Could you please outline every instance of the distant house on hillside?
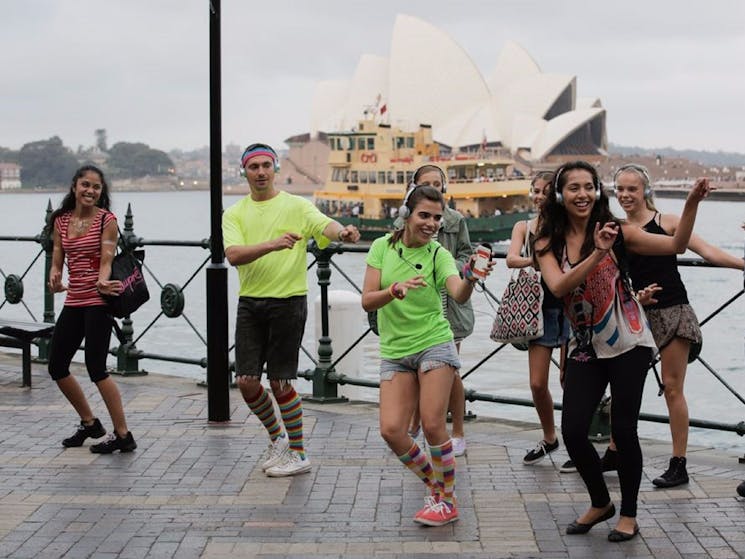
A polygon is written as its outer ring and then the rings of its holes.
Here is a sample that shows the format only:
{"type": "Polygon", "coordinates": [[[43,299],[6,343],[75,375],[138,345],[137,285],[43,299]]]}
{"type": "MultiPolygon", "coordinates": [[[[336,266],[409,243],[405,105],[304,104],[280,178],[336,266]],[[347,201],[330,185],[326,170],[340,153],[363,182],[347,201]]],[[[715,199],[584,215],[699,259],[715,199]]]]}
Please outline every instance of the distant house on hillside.
{"type": "Polygon", "coordinates": [[[0,163],[0,190],[13,190],[21,188],[20,171],[20,166],[15,163],[0,163]]]}

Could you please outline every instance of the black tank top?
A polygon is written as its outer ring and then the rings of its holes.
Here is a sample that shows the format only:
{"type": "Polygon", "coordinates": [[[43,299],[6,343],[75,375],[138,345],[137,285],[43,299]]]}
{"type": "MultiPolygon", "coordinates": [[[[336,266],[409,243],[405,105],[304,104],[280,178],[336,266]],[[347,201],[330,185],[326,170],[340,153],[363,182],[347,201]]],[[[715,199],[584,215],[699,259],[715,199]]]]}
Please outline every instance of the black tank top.
{"type": "MultiPolygon", "coordinates": [[[[659,302],[644,307],[650,309],[660,309],[688,303],[687,293],[678,271],[676,255],[657,255],[653,256],[630,253],[628,255],[630,276],[635,290],[639,290],[655,282],[664,289],[656,293],[655,297],[659,302]]],[[[642,227],[648,233],[668,235],[666,231],[657,223],[656,218],[660,214],[656,213],[650,221],[642,227]]]]}

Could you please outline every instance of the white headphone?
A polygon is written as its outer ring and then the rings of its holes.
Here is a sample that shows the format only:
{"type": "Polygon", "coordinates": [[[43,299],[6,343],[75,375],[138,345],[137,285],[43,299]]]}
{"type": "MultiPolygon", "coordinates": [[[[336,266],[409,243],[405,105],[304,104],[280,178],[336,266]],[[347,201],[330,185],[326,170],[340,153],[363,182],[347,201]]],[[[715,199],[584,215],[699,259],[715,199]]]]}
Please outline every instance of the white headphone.
{"type": "Polygon", "coordinates": [[[641,165],[630,163],[621,166],[615,173],[613,181],[614,185],[614,191],[616,191],[617,178],[621,173],[629,171],[635,172],[642,180],[644,184],[644,198],[648,200],[653,198],[653,193],[651,185],[651,179],[647,169],[641,165]]]}

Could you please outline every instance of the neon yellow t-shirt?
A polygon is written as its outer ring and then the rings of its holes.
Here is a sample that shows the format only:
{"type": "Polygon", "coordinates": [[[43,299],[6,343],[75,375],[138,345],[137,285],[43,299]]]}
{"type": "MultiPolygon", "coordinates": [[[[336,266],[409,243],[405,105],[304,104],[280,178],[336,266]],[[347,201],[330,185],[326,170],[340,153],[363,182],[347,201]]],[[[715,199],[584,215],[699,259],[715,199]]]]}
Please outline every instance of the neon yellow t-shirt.
{"type": "Polygon", "coordinates": [[[303,198],[280,191],[278,195],[267,201],[253,201],[250,195],[243,198],[227,209],[223,214],[222,227],[225,248],[232,246],[250,246],[277,238],[288,232],[296,233],[304,237],[292,248],[271,252],[250,263],[237,266],[240,284],[239,296],[283,298],[306,294],[308,290],[306,269],[307,263],[306,249],[309,238],[315,238],[321,248],[328,246],[329,240],[321,234],[332,219],[324,215],[309,201],[303,198]]]}
{"type": "Polygon", "coordinates": [[[366,261],[368,265],[381,271],[381,289],[386,289],[393,283],[407,280],[416,275],[422,275],[428,286],[409,290],[403,300],[395,299],[378,310],[378,324],[380,336],[380,356],[385,359],[396,359],[417,353],[427,348],[452,340],[453,336],[449,323],[443,313],[440,290],[444,288],[447,277],[459,275],[452,255],[435,240],[422,247],[406,248],[401,241],[392,246],[388,242],[390,233],[372,242],[366,261]],[[437,285],[433,287],[435,277],[437,285]]]}

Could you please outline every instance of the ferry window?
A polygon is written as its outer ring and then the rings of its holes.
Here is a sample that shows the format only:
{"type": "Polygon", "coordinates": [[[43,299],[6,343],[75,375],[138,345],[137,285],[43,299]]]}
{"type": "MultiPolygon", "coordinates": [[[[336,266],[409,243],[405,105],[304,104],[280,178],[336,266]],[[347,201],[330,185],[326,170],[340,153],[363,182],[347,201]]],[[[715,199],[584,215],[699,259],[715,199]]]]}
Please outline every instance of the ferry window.
{"type": "Polygon", "coordinates": [[[385,181],[389,184],[395,184],[395,181],[393,171],[388,171],[387,174],[387,181],[385,181]]]}
{"type": "Polygon", "coordinates": [[[367,149],[370,150],[374,150],[375,148],[375,139],[372,137],[368,137],[367,140],[367,149]]]}
{"type": "Polygon", "coordinates": [[[347,140],[347,146],[348,144],[347,150],[353,150],[355,149],[355,145],[354,138],[350,137],[348,137],[347,140]]]}
{"type": "Polygon", "coordinates": [[[357,141],[357,149],[360,150],[365,150],[365,139],[363,138],[358,138],[357,141]]]}
{"type": "Polygon", "coordinates": [[[336,143],[335,138],[331,137],[333,138],[329,138],[329,146],[331,150],[335,150],[336,148],[336,143]]]}
{"type": "Polygon", "coordinates": [[[344,170],[343,182],[348,182],[350,173],[349,169],[344,169],[343,172],[344,170]]]}
{"type": "Polygon", "coordinates": [[[351,170],[351,180],[350,182],[354,183],[358,182],[358,172],[353,170],[352,172],[351,170]]]}
{"type": "Polygon", "coordinates": [[[363,184],[367,184],[368,180],[368,173],[365,171],[360,171],[359,174],[360,182],[363,184]]]}
{"type": "Polygon", "coordinates": [[[408,137],[404,140],[406,140],[406,147],[409,148],[414,148],[414,138],[412,137],[408,137]]]}
{"type": "Polygon", "coordinates": [[[377,182],[383,184],[387,183],[386,182],[386,173],[383,171],[379,171],[378,174],[377,182]]]}
{"type": "Polygon", "coordinates": [[[369,183],[374,184],[377,182],[376,179],[376,175],[375,171],[370,171],[369,174],[369,183]]]}
{"type": "Polygon", "coordinates": [[[340,172],[339,174],[340,169],[336,169],[336,167],[333,171],[332,176],[332,180],[336,182],[337,181],[339,181],[340,177],[340,172]]]}
{"type": "Polygon", "coordinates": [[[402,137],[396,137],[396,149],[400,149],[404,147],[404,138],[402,137]]]}
{"type": "Polygon", "coordinates": [[[397,171],[396,174],[396,183],[400,184],[404,184],[404,172],[402,171],[397,171]]]}
{"type": "Polygon", "coordinates": [[[407,171],[406,174],[406,185],[411,184],[412,181],[413,183],[413,178],[414,172],[412,171],[407,171]]]}

